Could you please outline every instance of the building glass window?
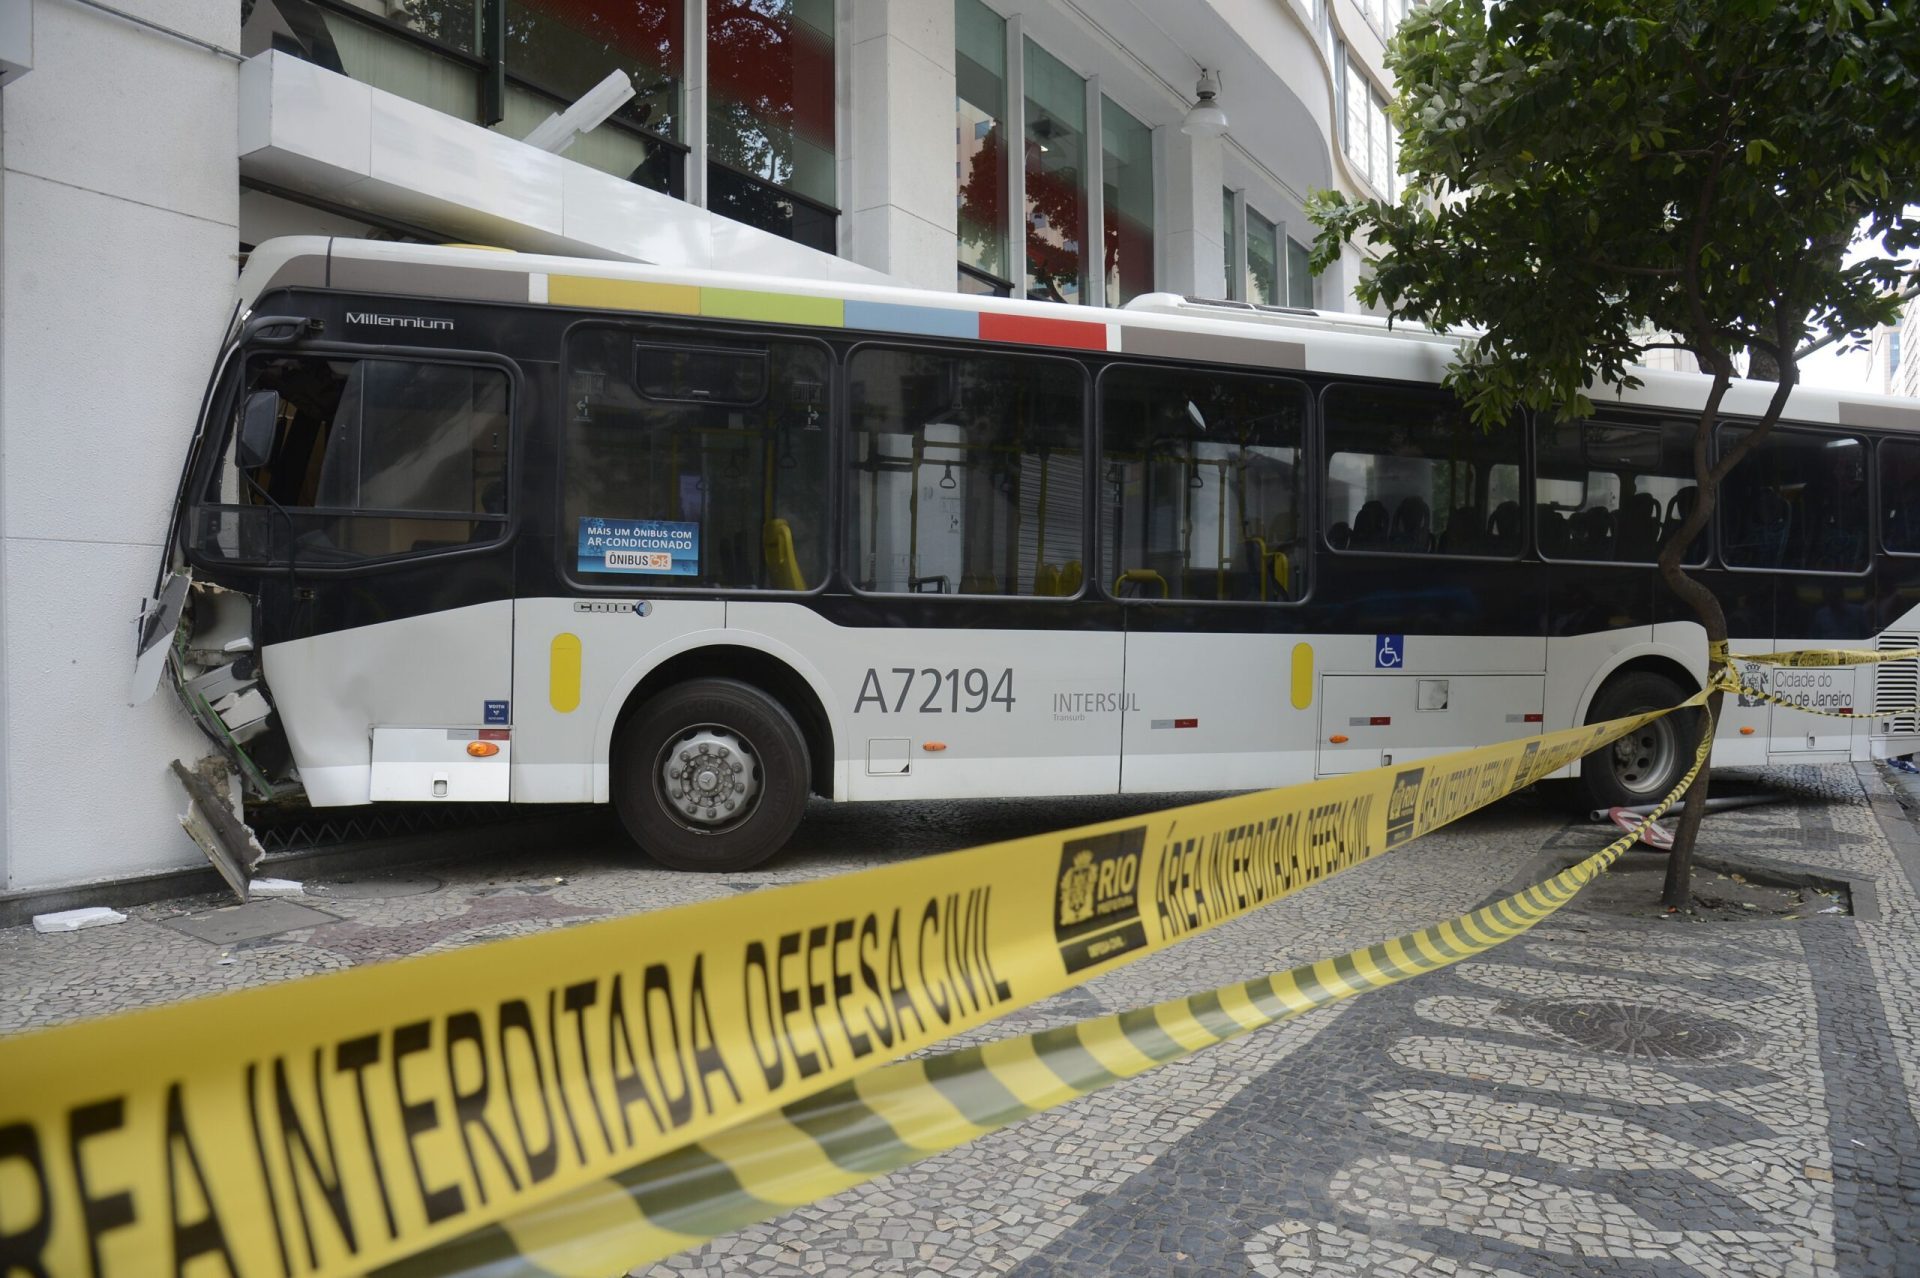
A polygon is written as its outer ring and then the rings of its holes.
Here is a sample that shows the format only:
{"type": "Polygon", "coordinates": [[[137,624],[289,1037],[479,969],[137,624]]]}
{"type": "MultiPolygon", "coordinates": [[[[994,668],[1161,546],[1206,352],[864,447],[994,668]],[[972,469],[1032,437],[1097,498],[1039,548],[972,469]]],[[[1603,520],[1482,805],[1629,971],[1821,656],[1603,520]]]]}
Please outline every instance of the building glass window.
{"type": "Polygon", "coordinates": [[[499,129],[511,136],[523,137],[553,113],[591,89],[614,70],[629,75],[637,94],[602,126],[576,138],[566,157],[674,196],[684,195],[685,147],[672,143],[684,129],[680,118],[685,16],[682,0],[628,0],[604,7],[571,0],[505,0],[505,53],[509,79],[499,129]]]}
{"type": "Polygon", "coordinates": [[[1005,21],[979,0],[956,0],[956,122],[959,259],[962,265],[989,279],[974,281],[983,288],[1010,280],[1012,272],[1007,253],[1007,166],[1005,136],[1007,104],[1006,71],[1007,43],[1005,21]]]}
{"type": "Polygon", "coordinates": [[[1138,368],[1114,368],[1100,382],[1102,572],[1116,594],[1131,597],[1252,601],[1294,600],[1306,593],[1300,539],[1306,506],[1303,434],[1309,396],[1299,383],[1250,376],[1138,368]]]}
{"type": "Polygon", "coordinates": [[[1151,130],[1109,99],[1101,99],[1101,126],[1104,147],[1102,168],[1105,299],[1108,306],[1119,306],[1154,287],[1154,202],[1151,130]]]}
{"type": "Polygon", "coordinates": [[[1341,80],[1344,128],[1343,149],[1354,169],[1375,189],[1389,198],[1396,197],[1398,132],[1388,116],[1388,103],[1350,57],[1343,62],[1344,73],[1341,80]]]}
{"type": "Polygon", "coordinates": [[[466,121],[478,121],[482,62],[476,54],[480,41],[481,6],[478,0],[410,0],[392,9],[381,0],[323,6],[313,0],[256,0],[243,17],[242,52],[246,57],[274,49],[466,121]]]}
{"type": "Polygon", "coordinates": [[[1283,303],[1280,287],[1277,226],[1249,207],[1246,216],[1247,249],[1244,300],[1255,304],[1278,305],[1283,303]]]}
{"type": "Polygon", "coordinates": [[[836,249],[834,0],[708,0],[708,205],[713,211],[829,253],[836,249]]]}
{"type": "Polygon", "coordinates": [[[1086,96],[1084,80],[1028,38],[1024,41],[1025,117],[1025,235],[1030,299],[1077,303],[1084,300],[1087,273],[1085,179],[1086,167],[1086,96]]]}
{"type": "Polygon", "coordinates": [[[802,341],[736,340],[702,336],[696,348],[671,329],[597,325],[578,329],[569,338],[563,450],[562,536],[566,561],[596,585],[681,586],[805,591],[821,584],[826,571],[829,357],[823,347],[802,341]],[[618,562],[589,544],[588,536],[635,536],[648,524],[653,535],[677,538],[670,565],[618,562]]]}
{"type": "Polygon", "coordinates": [[[1241,276],[1235,230],[1235,198],[1232,189],[1223,189],[1223,224],[1224,270],[1228,300],[1239,300],[1243,291],[1240,286],[1241,276]]]}
{"type": "Polygon", "coordinates": [[[1286,241],[1287,269],[1286,276],[1288,297],[1287,305],[1310,310],[1315,306],[1313,277],[1310,265],[1310,250],[1289,236],[1286,241]]]}
{"type": "Polygon", "coordinates": [[[967,355],[870,347],[856,351],[847,364],[851,407],[852,524],[849,569],[859,590],[898,593],[1066,596],[1078,593],[1085,574],[1082,525],[1084,470],[1084,379],[1077,365],[1056,359],[1013,355],[967,355]]]}
{"type": "MultiPolygon", "coordinates": [[[[1729,566],[1851,573],[1866,567],[1868,502],[1866,480],[1866,448],[1861,438],[1776,429],[1725,478],[1720,506],[1723,553],[1729,566]]],[[[1729,427],[1720,432],[1723,452],[1744,437],[1747,428],[1729,427]]]]}
{"type": "Polygon", "coordinates": [[[1328,543],[1337,550],[1480,556],[1514,556],[1521,548],[1519,432],[1512,430],[1481,431],[1454,397],[1426,392],[1337,385],[1324,394],[1325,434],[1338,448],[1328,457],[1325,504],[1328,543]]]}

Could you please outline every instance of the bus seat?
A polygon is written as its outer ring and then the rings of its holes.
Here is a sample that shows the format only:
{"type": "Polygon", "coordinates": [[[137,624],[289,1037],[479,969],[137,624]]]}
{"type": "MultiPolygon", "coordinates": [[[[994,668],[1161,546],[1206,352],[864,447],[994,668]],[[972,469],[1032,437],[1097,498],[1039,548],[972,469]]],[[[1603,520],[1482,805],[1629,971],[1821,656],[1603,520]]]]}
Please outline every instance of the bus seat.
{"type": "Polygon", "coordinates": [[[1361,506],[1355,517],[1349,544],[1351,549],[1362,550],[1380,549],[1385,547],[1389,533],[1390,519],[1384,503],[1378,500],[1369,500],[1361,506]]]}
{"type": "Polygon", "coordinates": [[[1614,531],[1612,514],[1603,507],[1596,506],[1586,510],[1573,517],[1572,528],[1576,553],[1583,558],[1597,560],[1611,560],[1613,556],[1614,531]]]}
{"type": "Polygon", "coordinates": [[[1084,578],[1084,570],[1080,560],[1067,562],[1060,575],[1059,592],[1060,596],[1072,596],[1078,594],[1081,589],[1084,578]]]}
{"type": "Polygon", "coordinates": [[[1431,510],[1426,501],[1416,496],[1408,496],[1399,503],[1393,518],[1389,543],[1393,549],[1425,553],[1432,549],[1431,528],[1431,510]]]}
{"type": "Polygon", "coordinates": [[[1569,553],[1569,531],[1566,517],[1543,502],[1536,509],[1536,532],[1540,551],[1545,555],[1563,557],[1569,553]]]}
{"type": "Polygon", "coordinates": [[[1349,525],[1344,521],[1337,521],[1328,529],[1327,538],[1329,545],[1338,550],[1348,549],[1352,540],[1352,531],[1349,525]]]}
{"type": "Polygon", "coordinates": [[[1503,502],[1494,510],[1487,523],[1487,534],[1491,549],[1504,552],[1517,551],[1519,547],[1520,506],[1516,501],[1509,500],[1503,502]]]}
{"type": "Polygon", "coordinates": [[[1650,493],[1635,493],[1623,506],[1618,516],[1616,535],[1617,557],[1623,560],[1645,560],[1654,558],[1660,538],[1661,510],[1658,500],[1650,493]]]}
{"type": "Polygon", "coordinates": [[[808,588],[799,566],[790,524],[785,518],[775,518],[767,521],[763,528],[763,552],[770,588],[803,592],[808,588]]]}
{"type": "Polygon", "coordinates": [[[1479,510],[1476,506],[1467,505],[1455,509],[1450,516],[1445,531],[1441,534],[1439,544],[1441,551],[1452,554],[1484,554],[1486,549],[1481,532],[1481,522],[1479,510]]]}
{"type": "Polygon", "coordinates": [[[1049,563],[1041,563],[1034,572],[1033,591],[1036,596],[1056,597],[1061,594],[1060,585],[1061,575],[1059,569],[1049,563]]]}
{"type": "Polygon", "coordinates": [[[1169,590],[1167,581],[1161,573],[1150,569],[1126,569],[1117,577],[1112,593],[1118,597],[1145,597],[1142,593],[1127,594],[1124,589],[1128,585],[1156,588],[1160,599],[1169,598],[1169,590]]]}

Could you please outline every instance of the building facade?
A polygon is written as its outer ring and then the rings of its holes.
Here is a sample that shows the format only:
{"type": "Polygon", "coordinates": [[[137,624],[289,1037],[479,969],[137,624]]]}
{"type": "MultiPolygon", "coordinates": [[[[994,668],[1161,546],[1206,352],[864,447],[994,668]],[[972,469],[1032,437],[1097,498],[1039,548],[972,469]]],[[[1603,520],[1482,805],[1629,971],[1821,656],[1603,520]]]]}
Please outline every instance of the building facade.
{"type": "Polygon", "coordinates": [[[1920,298],[1906,304],[1897,323],[1876,328],[1871,338],[1868,387],[1879,393],[1920,398],[1920,298]]]}
{"type": "Polygon", "coordinates": [[[231,307],[234,274],[252,245],[286,233],[406,238],[826,279],[866,279],[1100,306],[1156,291],[1346,310],[1362,260],[1351,251],[1319,278],[1306,271],[1311,191],[1397,195],[1384,47],[1406,0],[0,0],[0,895],[183,869],[203,861],[175,820],[185,803],[167,767],[207,748],[171,699],[131,694],[135,614],[154,588],[180,463],[231,307]],[[535,130],[616,72],[633,94],[562,150],[535,130]],[[1226,130],[1190,126],[1203,70],[1217,87],[1226,130]]]}

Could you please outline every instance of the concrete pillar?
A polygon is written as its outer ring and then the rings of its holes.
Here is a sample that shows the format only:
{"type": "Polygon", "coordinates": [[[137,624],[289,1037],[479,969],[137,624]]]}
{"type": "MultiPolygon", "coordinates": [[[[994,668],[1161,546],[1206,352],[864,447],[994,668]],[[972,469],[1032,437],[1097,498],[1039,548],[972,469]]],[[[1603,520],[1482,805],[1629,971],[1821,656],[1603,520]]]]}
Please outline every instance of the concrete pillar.
{"type": "Polygon", "coordinates": [[[955,20],[952,0],[887,0],[885,4],[861,2],[850,6],[851,80],[848,102],[850,170],[845,208],[851,220],[850,255],[854,260],[916,286],[951,291],[957,286],[957,186],[955,142],[955,20]]]}
{"type": "Polygon", "coordinates": [[[1165,176],[1164,233],[1166,242],[1162,287],[1169,291],[1210,298],[1226,298],[1227,290],[1222,233],[1223,142],[1219,139],[1185,135],[1176,124],[1158,129],[1165,176]]]}
{"type": "Polygon", "coordinates": [[[236,266],[238,177],[235,138],[239,5],[117,0],[117,8],[180,33],[174,36],[64,0],[34,2],[34,67],[0,92],[0,334],[0,705],[0,890],[16,891],[190,866],[202,857],[176,824],[181,802],[167,768],[173,757],[198,758],[209,746],[168,694],[129,705],[136,609],[154,581],[180,466],[229,308],[236,266]]]}

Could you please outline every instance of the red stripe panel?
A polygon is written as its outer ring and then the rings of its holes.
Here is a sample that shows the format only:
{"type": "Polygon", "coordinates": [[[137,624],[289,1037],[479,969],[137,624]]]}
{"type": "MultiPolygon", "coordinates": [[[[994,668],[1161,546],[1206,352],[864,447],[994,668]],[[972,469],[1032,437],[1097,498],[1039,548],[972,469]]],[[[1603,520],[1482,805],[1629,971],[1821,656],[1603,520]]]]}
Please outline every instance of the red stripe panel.
{"type": "Polygon", "coordinates": [[[1197,728],[1198,724],[1198,719],[1188,718],[1190,719],[1175,719],[1174,724],[1175,729],[1197,728]]]}
{"type": "Polygon", "coordinates": [[[1106,324],[983,312],[979,316],[979,335],[983,340],[1102,351],[1108,349],[1106,324]]]}

